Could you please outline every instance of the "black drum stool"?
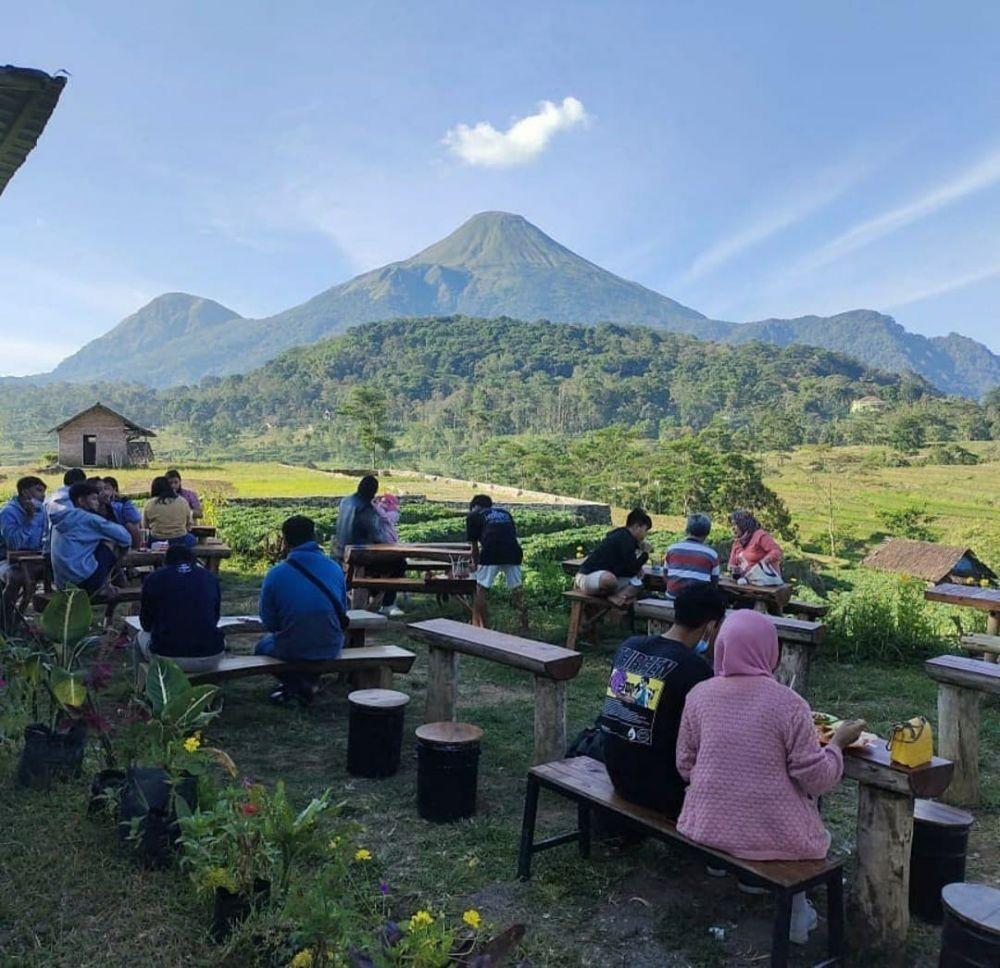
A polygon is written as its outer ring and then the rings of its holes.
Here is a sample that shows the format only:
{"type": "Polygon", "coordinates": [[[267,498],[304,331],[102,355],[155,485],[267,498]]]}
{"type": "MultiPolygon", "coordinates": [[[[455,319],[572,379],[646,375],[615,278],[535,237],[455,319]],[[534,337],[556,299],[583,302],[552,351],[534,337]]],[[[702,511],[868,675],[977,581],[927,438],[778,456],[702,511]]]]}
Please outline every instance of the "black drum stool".
{"type": "Polygon", "coordinates": [[[942,931],[942,946],[938,968],[996,968],[1000,963],[1000,890],[983,884],[956,883],[947,885],[942,892],[944,919],[942,931]]]}
{"type": "Polygon", "coordinates": [[[350,775],[373,778],[389,777],[397,772],[400,764],[404,714],[405,707],[411,699],[406,693],[385,689],[363,689],[348,693],[349,711],[347,768],[350,775]]]}
{"type": "Polygon", "coordinates": [[[940,924],[943,918],[941,891],[945,885],[964,881],[969,830],[973,822],[973,816],[964,810],[931,800],[916,799],[914,809],[914,825],[911,855],[909,894],[909,908],[912,914],[929,923],[940,924]]]}
{"type": "Polygon", "coordinates": [[[471,816],[475,813],[476,805],[480,743],[483,733],[482,729],[470,724],[449,722],[423,724],[416,730],[418,779],[418,813],[422,818],[437,822],[447,822],[471,816]]]}

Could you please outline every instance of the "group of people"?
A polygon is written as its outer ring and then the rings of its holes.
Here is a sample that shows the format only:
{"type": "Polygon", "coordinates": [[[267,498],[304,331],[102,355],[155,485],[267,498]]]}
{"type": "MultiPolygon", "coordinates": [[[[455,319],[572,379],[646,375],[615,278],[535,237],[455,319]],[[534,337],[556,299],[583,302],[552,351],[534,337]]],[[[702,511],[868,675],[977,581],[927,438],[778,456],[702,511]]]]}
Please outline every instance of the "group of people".
{"type": "Polygon", "coordinates": [[[16,494],[0,509],[0,580],[4,585],[3,597],[5,605],[16,605],[28,595],[38,578],[37,568],[31,564],[20,565],[8,560],[7,551],[37,552],[48,562],[56,587],[76,586],[92,594],[106,589],[112,595],[117,590],[112,580],[123,554],[130,548],[140,548],[143,543],[192,546],[197,542],[191,530],[196,519],[202,517],[202,508],[196,492],[183,487],[180,473],[175,469],[153,479],[149,497],[141,511],[120,490],[118,481],[112,476],[88,476],[82,468],[71,468],[64,473],[63,484],[48,495],[46,483],[36,475],[23,477],[16,482],[16,494]]]}

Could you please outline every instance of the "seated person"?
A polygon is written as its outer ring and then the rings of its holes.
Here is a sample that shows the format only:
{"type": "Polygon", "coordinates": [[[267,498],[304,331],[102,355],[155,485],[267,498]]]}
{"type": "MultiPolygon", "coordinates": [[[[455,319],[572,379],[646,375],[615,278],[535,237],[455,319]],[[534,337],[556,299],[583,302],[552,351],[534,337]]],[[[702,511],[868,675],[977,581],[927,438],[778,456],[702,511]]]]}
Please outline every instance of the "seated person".
{"type": "Polygon", "coordinates": [[[652,527],[652,521],[646,512],[639,507],[629,513],[625,526],[610,531],[600,543],[584,560],[574,582],[574,588],[586,594],[605,597],[615,605],[624,605],[636,597],[642,585],[642,568],[648,558],[649,548],[645,541],[646,535],[652,527]]]}
{"type": "Polygon", "coordinates": [[[57,506],[70,507],[69,490],[73,484],[86,481],[86,473],[80,468],[71,468],[65,472],[63,479],[63,485],[49,494],[45,501],[45,536],[43,540],[43,551],[47,558],[50,552],[51,532],[50,511],[57,506]]]}
{"type": "Polygon", "coordinates": [[[780,565],[783,555],[782,550],[772,536],[762,528],[752,513],[745,510],[736,510],[730,517],[734,538],[729,560],[729,569],[734,578],[748,578],[752,583],[753,576],[752,571],[757,566],[774,573],[780,578],[780,565]]]}
{"type": "MultiPolygon", "coordinates": [[[[398,527],[400,515],[400,504],[397,496],[386,492],[373,499],[372,506],[378,516],[379,534],[378,544],[399,544],[398,527]]],[[[366,574],[399,578],[406,575],[406,556],[399,556],[388,559],[378,567],[366,569],[366,574]]],[[[379,611],[388,618],[401,618],[405,613],[396,605],[397,593],[394,589],[382,595],[379,611]]]]}
{"type": "Polygon", "coordinates": [[[379,488],[378,478],[372,475],[367,475],[360,480],[355,494],[344,498],[339,502],[336,532],[333,542],[331,556],[342,565],[347,546],[382,543],[382,527],[379,516],[372,503],[379,488]]]}
{"type": "Polygon", "coordinates": [[[725,613],[725,597],[708,583],[700,583],[681,591],[674,604],[675,618],[673,625],[661,635],[635,635],[625,640],[615,654],[603,708],[598,723],[603,735],[605,764],[617,792],[630,801],[676,817],[682,806],[686,784],[675,769],[675,747],[686,696],[694,686],[713,675],[710,667],[700,656],[725,613]]]}
{"type": "Polygon", "coordinates": [[[141,513],[130,499],[121,495],[118,482],[114,477],[103,477],[104,497],[110,507],[115,521],[125,527],[133,537],[133,548],[139,548],[141,543],[141,536],[140,529],[142,518],[141,513]]]}
{"type": "Polygon", "coordinates": [[[0,509],[0,584],[4,585],[3,596],[4,602],[16,607],[19,598],[27,599],[34,584],[36,570],[24,564],[13,565],[7,561],[7,551],[33,551],[42,552],[45,529],[44,501],[46,488],[44,481],[34,475],[18,479],[16,487],[17,493],[0,509]]]}
{"type": "Polygon", "coordinates": [[[140,657],[148,662],[154,654],[166,657],[177,663],[187,673],[209,672],[217,667],[225,649],[224,635],[218,627],[221,610],[221,591],[218,577],[196,563],[192,549],[182,546],[174,546],[167,550],[164,565],[146,577],[142,587],[140,614],[141,631],[135,641],[140,657]]]}
{"type": "MultiPolygon", "coordinates": [[[[778,683],[773,674],[780,658],[776,626],[764,615],[751,611],[738,611],[726,618],[717,639],[714,663],[715,677],[696,686],[687,696],[678,736],[676,766],[681,777],[690,782],[676,829],[692,840],[748,860],[804,860],[825,858],[830,841],[817,808],[816,798],[837,787],[843,772],[842,750],[859,737],[865,725],[860,720],[840,725],[828,747],[820,746],[808,703],[789,687],[778,683]]],[[[803,892],[794,897],[790,938],[795,943],[804,943],[817,919],[803,892]]]]}
{"type": "Polygon", "coordinates": [[[192,513],[193,519],[198,520],[203,517],[203,509],[199,498],[196,492],[190,489],[183,487],[180,473],[175,469],[169,469],[164,476],[166,477],[175,495],[184,499],[190,508],[192,513]]]}
{"type": "Polygon", "coordinates": [[[519,543],[515,521],[508,510],[494,506],[490,496],[481,494],[473,497],[466,521],[467,538],[471,545],[476,584],[471,623],[475,627],[486,628],[487,614],[487,594],[498,575],[503,574],[506,586],[511,593],[522,619],[522,626],[526,624],[521,592],[522,580],[521,567],[523,552],[519,543]]]}
{"type": "MultiPolygon", "coordinates": [[[[255,653],[289,661],[326,660],[336,658],[342,650],[348,621],[345,577],[339,565],[324,554],[316,541],[314,522],[308,517],[298,515],[288,518],[282,525],[283,543],[287,552],[285,560],[272,567],[265,577],[261,590],[259,607],[262,624],[269,633],[260,640],[255,653]]],[[[270,696],[272,702],[285,703],[295,699],[307,704],[312,702],[318,690],[318,676],[298,673],[280,675],[282,686],[270,696]]]]}
{"type": "Polygon", "coordinates": [[[99,512],[100,500],[97,487],[86,481],[73,484],[69,491],[70,506],[50,504],[51,540],[51,555],[55,583],[58,588],[74,585],[93,595],[106,587],[110,595],[118,590],[107,583],[117,565],[120,551],[127,550],[131,544],[131,536],[122,526],[104,519],[99,512]]]}
{"type": "Polygon", "coordinates": [[[142,514],[143,527],[149,530],[151,541],[166,541],[170,546],[181,545],[192,547],[197,543],[197,538],[191,532],[193,521],[191,508],[185,499],[178,496],[164,475],[153,479],[151,486],[151,498],[144,506],[142,514]]]}
{"type": "Polygon", "coordinates": [[[702,513],[694,513],[688,516],[685,539],[671,545],[665,554],[664,563],[667,595],[675,597],[686,588],[701,583],[717,584],[720,576],[719,556],[715,550],[705,543],[712,526],[711,517],[702,513]]]}

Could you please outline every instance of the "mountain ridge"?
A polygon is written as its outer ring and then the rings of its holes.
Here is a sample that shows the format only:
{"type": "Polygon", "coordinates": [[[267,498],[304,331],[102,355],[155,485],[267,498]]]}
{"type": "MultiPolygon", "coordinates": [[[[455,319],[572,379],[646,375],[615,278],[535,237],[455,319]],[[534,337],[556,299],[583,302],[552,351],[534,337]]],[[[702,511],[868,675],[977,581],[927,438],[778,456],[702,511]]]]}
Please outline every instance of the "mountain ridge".
{"type": "Polygon", "coordinates": [[[1000,357],[978,342],[958,334],[930,338],[908,332],[891,317],[865,308],[828,317],[810,316],[739,323],[714,320],[666,296],[618,276],[573,252],[518,214],[494,211],[477,213],[444,238],[405,259],[362,273],[276,315],[249,320],[213,301],[186,294],[164,294],[59,364],[45,379],[91,380],[139,377],[153,387],[196,382],[206,375],[220,376],[249,371],[294,346],[315,343],[360,324],[395,318],[453,315],[499,317],[592,325],[603,322],[635,325],[736,343],[760,340],[780,346],[800,343],[848,354],[890,371],[920,373],[945,392],[978,398],[1000,382],[1000,357]]]}

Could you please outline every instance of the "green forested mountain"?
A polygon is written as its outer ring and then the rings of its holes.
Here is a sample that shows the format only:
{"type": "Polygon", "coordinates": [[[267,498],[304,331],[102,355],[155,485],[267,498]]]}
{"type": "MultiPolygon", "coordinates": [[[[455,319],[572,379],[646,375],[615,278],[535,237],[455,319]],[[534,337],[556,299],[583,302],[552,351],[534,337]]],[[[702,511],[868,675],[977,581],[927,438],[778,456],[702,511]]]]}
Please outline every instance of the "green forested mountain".
{"type": "Polygon", "coordinates": [[[369,321],[458,314],[593,325],[602,322],[638,325],[715,340],[773,342],[784,347],[797,342],[846,353],[887,371],[919,373],[946,392],[978,397],[1000,382],[1000,359],[981,344],[955,335],[932,339],[907,332],[886,315],[862,309],[829,318],[814,317],[743,324],[715,321],[665,296],[606,271],[556,242],[519,215],[488,211],[472,217],[449,236],[409,258],[363,274],[265,320],[243,319],[213,301],[173,293],[159,298],[59,365],[52,377],[70,380],[135,379],[158,387],[197,382],[202,376],[245,373],[295,346],[311,344],[369,321]]]}
{"type": "Polygon", "coordinates": [[[888,442],[895,420],[916,419],[927,439],[983,437],[992,433],[989,412],[971,403],[946,399],[920,377],[894,375],[866,367],[851,358],[798,344],[784,349],[758,343],[733,346],[643,328],[604,324],[592,327],[451,316],[366,324],[329,341],[291,350],[250,374],[206,378],[199,387],[152,391],[138,386],[0,383],[0,434],[24,446],[44,439],[43,431],[98,398],[145,425],[169,430],[217,453],[248,448],[264,439],[288,457],[319,459],[357,453],[349,424],[339,413],[352,387],[365,386],[386,394],[389,432],[398,437],[399,449],[426,462],[510,435],[528,434],[572,437],[615,425],[628,427],[650,440],[705,430],[740,434],[747,447],[782,447],[817,440],[888,442]],[[872,394],[893,407],[875,418],[850,415],[852,402],[872,394]]]}

